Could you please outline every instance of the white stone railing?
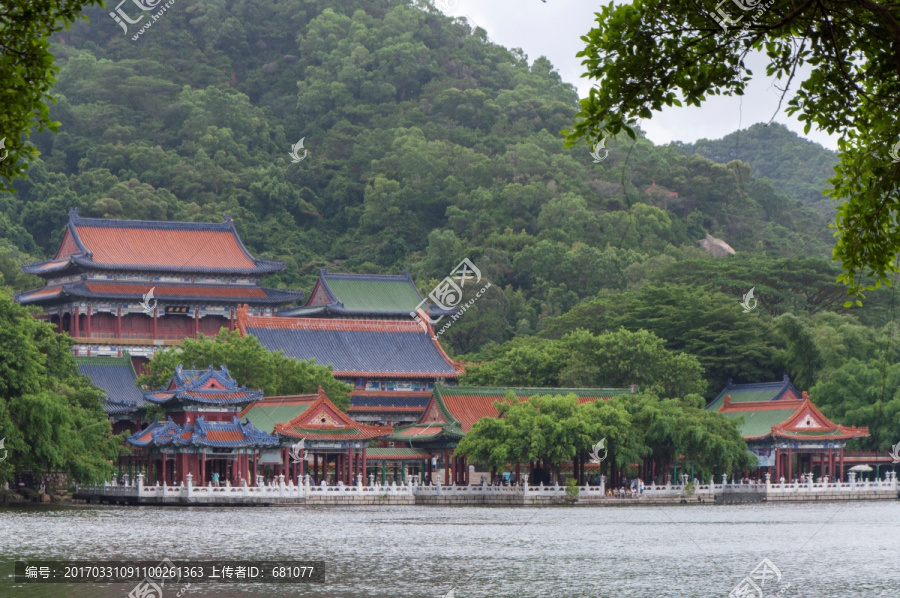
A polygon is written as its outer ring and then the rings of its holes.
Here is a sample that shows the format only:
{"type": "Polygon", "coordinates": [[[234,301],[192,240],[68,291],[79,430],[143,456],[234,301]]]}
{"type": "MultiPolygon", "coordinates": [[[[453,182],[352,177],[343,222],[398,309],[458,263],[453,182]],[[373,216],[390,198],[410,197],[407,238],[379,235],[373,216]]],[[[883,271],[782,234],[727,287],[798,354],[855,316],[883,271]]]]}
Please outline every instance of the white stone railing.
{"type": "Polygon", "coordinates": [[[110,498],[123,497],[150,498],[181,498],[201,502],[207,500],[211,502],[237,500],[242,498],[267,499],[304,499],[313,497],[394,496],[413,496],[413,485],[398,485],[385,486],[377,485],[363,486],[360,478],[357,485],[311,486],[307,475],[302,485],[294,485],[292,479],[286,483],[283,475],[279,476],[278,482],[274,485],[258,486],[214,486],[210,484],[206,486],[193,486],[192,475],[188,474],[186,483],[175,486],[169,486],[165,484],[144,485],[142,473],[133,484],[119,485],[108,482],[101,486],[77,486],[77,492],[83,494],[95,494],[110,498]]]}
{"type": "MultiPolygon", "coordinates": [[[[273,499],[296,499],[342,497],[383,497],[406,496],[441,497],[505,497],[520,496],[526,500],[530,498],[566,498],[566,486],[527,485],[527,477],[524,485],[496,486],[483,484],[464,486],[435,484],[431,485],[417,484],[415,479],[404,485],[377,485],[370,475],[370,485],[363,485],[361,477],[356,485],[311,486],[307,475],[302,485],[296,485],[280,476],[277,484],[269,486],[193,486],[190,473],[186,484],[175,486],[159,485],[143,486],[143,475],[138,475],[134,483],[119,485],[108,482],[101,486],[77,487],[78,493],[99,495],[112,498],[125,497],[170,499],[182,499],[199,502],[227,502],[247,497],[258,500],[273,499]]],[[[646,484],[641,492],[628,490],[623,498],[639,498],[643,496],[654,498],[701,497],[712,498],[717,495],[749,493],[784,495],[793,493],[798,495],[835,492],[864,494],[868,492],[898,492],[898,479],[894,472],[887,472],[884,480],[856,481],[854,472],[850,472],[848,482],[817,482],[810,479],[788,483],[783,480],[772,484],[767,474],[765,483],[729,483],[724,478],[721,484],[695,484],[688,495],[685,484],[646,484]]],[[[596,499],[607,498],[605,484],[603,480],[599,486],[578,486],[580,499],[596,499]]],[[[612,498],[619,498],[618,489],[612,488],[612,498]]]]}

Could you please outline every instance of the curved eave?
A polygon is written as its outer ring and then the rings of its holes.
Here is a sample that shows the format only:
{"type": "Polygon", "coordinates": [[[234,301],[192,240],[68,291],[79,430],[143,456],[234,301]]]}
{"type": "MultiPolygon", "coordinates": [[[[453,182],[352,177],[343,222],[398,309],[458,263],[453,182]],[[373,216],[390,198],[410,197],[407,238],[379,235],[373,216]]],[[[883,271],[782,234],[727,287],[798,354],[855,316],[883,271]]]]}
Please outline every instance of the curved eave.
{"type": "MultiPolygon", "coordinates": [[[[207,295],[182,295],[160,294],[153,297],[159,302],[182,304],[186,302],[201,302],[205,304],[215,304],[234,305],[239,304],[272,305],[287,304],[302,300],[303,292],[267,288],[269,287],[252,287],[263,289],[267,297],[219,297],[207,295]]],[[[22,304],[33,304],[38,305],[56,302],[62,296],[91,299],[100,299],[139,302],[143,300],[143,293],[110,293],[91,291],[84,287],[85,281],[62,285],[57,293],[39,295],[32,298],[28,294],[39,294],[42,289],[37,289],[21,292],[14,295],[15,300],[22,304]]],[[[142,283],[142,288],[153,282],[142,283]]],[[[223,284],[223,288],[234,288],[223,284]]],[[[98,284],[107,284],[102,281],[98,284]]],[[[184,285],[188,287],[193,285],[184,285]]]]}
{"type": "Polygon", "coordinates": [[[177,403],[183,406],[188,406],[193,404],[200,405],[207,405],[214,404],[234,406],[256,402],[262,399],[261,392],[258,396],[237,398],[232,399],[214,398],[206,398],[191,396],[185,396],[177,395],[165,398],[159,398],[145,395],[146,400],[155,404],[160,405],[177,403]]]}
{"type": "Polygon", "coordinates": [[[134,272],[158,272],[204,274],[242,275],[263,275],[281,271],[284,267],[284,262],[254,259],[257,268],[218,268],[183,266],[176,266],[168,264],[149,265],[113,264],[94,262],[91,256],[73,256],[72,262],[80,266],[96,270],[134,272]]]}
{"type": "Polygon", "coordinates": [[[344,371],[334,370],[333,375],[336,377],[356,377],[379,378],[458,378],[461,374],[455,371],[451,372],[428,373],[416,372],[383,372],[361,371],[344,371]]]}

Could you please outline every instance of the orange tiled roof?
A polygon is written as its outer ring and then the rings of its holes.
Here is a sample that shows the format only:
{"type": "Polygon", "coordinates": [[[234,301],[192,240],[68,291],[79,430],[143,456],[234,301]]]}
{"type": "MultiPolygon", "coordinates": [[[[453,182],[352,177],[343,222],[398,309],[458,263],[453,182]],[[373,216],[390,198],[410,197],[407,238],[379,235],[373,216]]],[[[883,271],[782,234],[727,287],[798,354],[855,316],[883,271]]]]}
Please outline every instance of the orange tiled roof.
{"type": "Polygon", "coordinates": [[[93,255],[93,262],[101,264],[121,264],[151,266],[168,265],[179,267],[253,269],[257,265],[244,251],[235,235],[228,230],[212,231],[100,227],[78,224],[75,228],[81,242],[93,255]]]}
{"type": "Polygon", "coordinates": [[[534,388],[459,387],[436,385],[434,396],[444,412],[459,422],[463,431],[467,433],[477,421],[487,417],[499,417],[499,412],[496,407],[496,402],[505,400],[505,390],[511,390],[517,394],[521,403],[533,396],[546,395],[561,395],[576,394],[579,403],[584,403],[610,399],[617,395],[627,393],[628,389],[600,388],[594,389],[534,388]]]}
{"type": "Polygon", "coordinates": [[[208,430],[206,436],[209,441],[223,441],[234,442],[243,440],[243,434],[237,430],[208,430]]]}

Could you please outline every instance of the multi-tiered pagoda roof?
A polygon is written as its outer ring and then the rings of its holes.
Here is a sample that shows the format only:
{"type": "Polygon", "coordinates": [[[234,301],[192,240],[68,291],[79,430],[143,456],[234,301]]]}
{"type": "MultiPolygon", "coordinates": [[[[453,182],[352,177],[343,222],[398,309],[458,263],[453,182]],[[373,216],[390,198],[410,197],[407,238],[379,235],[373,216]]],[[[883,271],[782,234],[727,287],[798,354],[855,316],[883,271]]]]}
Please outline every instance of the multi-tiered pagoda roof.
{"type": "Polygon", "coordinates": [[[213,301],[236,303],[282,305],[302,299],[302,292],[278,290],[252,285],[237,285],[220,282],[201,282],[221,278],[256,278],[282,270],[284,262],[258,259],[249,254],[238,236],[232,219],[228,217],[221,223],[162,222],[83,218],[73,209],[60,247],[52,259],[23,266],[23,271],[48,279],[47,287],[17,294],[18,302],[48,305],[67,297],[108,300],[127,300],[140,301],[152,287],[157,301],[213,301]],[[89,273],[105,273],[105,276],[81,276],[89,273]]]}
{"type": "Polygon", "coordinates": [[[129,351],[139,372],[143,364],[160,347],[179,344],[182,340],[199,334],[216,335],[222,328],[233,329],[237,305],[248,305],[256,314],[271,315],[278,308],[292,304],[302,299],[302,292],[270,288],[260,285],[260,278],[283,269],[283,262],[254,258],[246,249],[237,234],[233,220],[228,216],[220,223],[166,222],[83,218],[73,208],[60,246],[52,259],[23,266],[24,271],[45,278],[44,288],[18,293],[15,298],[21,303],[43,307],[43,313],[38,315],[75,339],[75,355],[119,356],[129,351]]]}
{"type": "Polygon", "coordinates": [[[230,375],[226,366],[222,365],[219,371],[210,366],[205,370],[190,369],[186,370],[178,364],[173,377],[165,388],[145,393],[146,400],[152,403],[166,405],[172,408],[190,405],[244,405],[263,399],[262,390],[249,390],[244,386],[239,386],[230,375]]]}
{"type": "Polygon", "coordinates": [[[132,445],[142,447],[151,446],[157,448],[166,446],[187,447],[232,448],[275,447],[278,443],[277,437],[260,430],[250,422],[240,423],[237,410],[241,407],[262,399],[264,394],[259,390],[250,390],[237,384],[224,364],[219,371],[210,366],[205,370],[185,369],[178,365],[169,383],[158,391],[145,392],[145,400],[163,406],[169,416],[166,421],[156,420],[147,428],[131,436],[127,441],[132,445]]]}

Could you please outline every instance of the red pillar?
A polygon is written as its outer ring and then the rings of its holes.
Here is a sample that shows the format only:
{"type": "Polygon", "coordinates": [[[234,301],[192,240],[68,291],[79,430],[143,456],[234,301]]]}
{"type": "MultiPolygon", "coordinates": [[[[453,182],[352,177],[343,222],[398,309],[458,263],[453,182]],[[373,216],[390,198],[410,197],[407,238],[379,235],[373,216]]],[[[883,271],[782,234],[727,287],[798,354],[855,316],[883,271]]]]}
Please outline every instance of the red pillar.
{"type": "Polygon", "coordinates": [[[198,485],[206,486],[206,452],[200,454],[200,480],[198,480],[198,485]]]}
{"type": "Polygon", "coordinates": [[[161,467],[161,475],[162,483],[167,483],[167,472],[166,455],[162,453],[161,458],[162,456],[161,462],[162,460],[161,467]]]}
{"type": "Polygon", "coordinates": [[[781,455],[780,451],[776,447],[775,452],[775,480],[776,482],[780,481],[781,475],[781,455]]]}
{"type": "Polygon", "coordinates": [[[792,475],[792,463],[793,451],[789,447],[787,457],[787,479],[789,482],[792,481],[793,476],[792,475]]]}
{"type": "Polygon", "coordinates": [[[78,306],[74,307],[73,323],[74,337],[78,338],[80,334],[80,321],[79,323],[80,315],[80,310],[78,306]]]}
{"type": "Polygon", "coordinates": [[[154,307],[152,323],[152,333],[151,335],[153,340],[156,340],[158,338],[157,333],[158,308],[159,307],[154,307]]]}
{"type": "Polygon", "coordinates": [[[844,449],[842,446],[839,451],[839,458],[840,464],[839,462],[838,479],[839,481],[843,480],[844,464],[844,449]]]}
{"type": "Polygon", "coordinates": [[[87,309],[86,326],[86,337],[91,339],[91,326],[92,306],[88,305],[87,309]]]}
{"type": "Polygon", "coordinates": [[[121,339],[121,328],[122,314],[122,310],[121,306],[117,306],[117,312],[115,330],[115,335],[117,339],[121,339]]]}
{"type": "Polygon", "coordinates": [[[443,460],[445,471],[444,480],[444,484],[449,486],[450,482],[450,462],[449,451],[445,450],[443,452],[443,460]]]}
{"type": "Polygon", "coordinates": [[[366,448],[365,445],[362,449],[362,472],[364,480],[363,481],[364,485],[367,484],[368,477],[367,476],[367,457],[366,448]]]}
{"type": "Polygon", "coordinates": [[[300,450],[300,461],[298,465],[299,473],[299,478],[297,478],[301,480],[305,474],[305,450],[300,450]]]}

